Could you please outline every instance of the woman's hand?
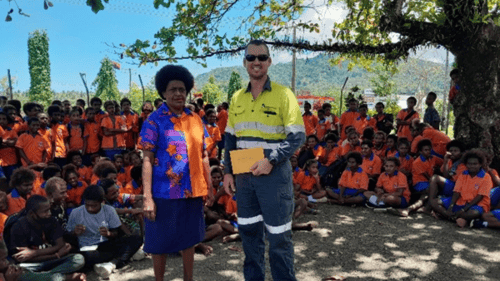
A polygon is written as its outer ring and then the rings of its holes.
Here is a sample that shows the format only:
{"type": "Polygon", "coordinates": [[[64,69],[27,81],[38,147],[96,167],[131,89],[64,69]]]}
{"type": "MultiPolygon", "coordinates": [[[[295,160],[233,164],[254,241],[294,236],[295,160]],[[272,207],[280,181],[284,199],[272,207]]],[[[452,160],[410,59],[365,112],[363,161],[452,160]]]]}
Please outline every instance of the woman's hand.
{"type": "Polygon", "coordinates": [[[151,221],[155,221],[156,215],[156,206],[152,198],[146,198],[145,200],[144,198],[144,203],[143,208],[145,217],[149,220],[151,221]]]}

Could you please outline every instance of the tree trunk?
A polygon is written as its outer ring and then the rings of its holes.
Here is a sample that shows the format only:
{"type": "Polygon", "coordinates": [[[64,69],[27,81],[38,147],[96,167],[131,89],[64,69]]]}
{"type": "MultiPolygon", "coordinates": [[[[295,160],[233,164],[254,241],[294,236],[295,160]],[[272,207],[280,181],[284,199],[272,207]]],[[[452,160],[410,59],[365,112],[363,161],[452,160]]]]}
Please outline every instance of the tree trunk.
{"type": "MultiPolygon", "coordinates": [[[[492,46],[491,42],[485,43],[484,37],[472,44],[464,44],[452,51],[456,58],[457,65],[461,72],[459,86],[460,84],[460,92],[453,102],[453,107],[455,115],[454,133],[455,139],[461,140],[470,148],[480,148],[495,155],[495,160],[500,160],[500,83],[499,79],[500,71],[500,51],[498,47],[492,46]]],[[[499,161],[493,161],[494,164],[499,161]]]]}

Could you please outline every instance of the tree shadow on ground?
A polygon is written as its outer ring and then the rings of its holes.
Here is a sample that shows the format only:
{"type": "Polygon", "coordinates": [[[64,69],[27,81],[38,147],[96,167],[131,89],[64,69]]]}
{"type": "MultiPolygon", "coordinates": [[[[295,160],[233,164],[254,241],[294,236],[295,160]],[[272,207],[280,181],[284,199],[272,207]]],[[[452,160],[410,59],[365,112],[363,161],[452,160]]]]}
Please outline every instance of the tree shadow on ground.
{"type": "MultiPolygon", "coordinates": [[[[344,276],[348,280],[497,280],[500,275],[500,247],[499,232],[487,229],[460,229],[450,222],[437,220],[429,216],[418,214],[409,218],[400,218],[384,213],[377,213],[363,207],[354,208],[340,206],[320,205],[320,214],[303,216],[299,221],[315,220],[321,224],[311,232],[302,231],[294,232],[295,258],[297,280],[312,281],[321,280],[326,277],[336,275],[344,276]]],[[[219,240],[208,243],[214,247],[214,254],[208,257],[197,254],[195,258],[195,280],[211,280],[230,281],[243,280],[243,253],[230,250],[230,246],[241,247],[241,242],[222,244],[219,240]]],[[[119,272],[112,275],[110,280],[132,280],[137,281],[154,280],[151,259],[133,263],[134,272],[119,272]]],[[[182,280],[182,259],[178,257],[168,258],[165,280],[182,280]]],[[[271,280],[269,261],[266,255],[266,280],[271,280]]],[[[88,280],[97,280],[90,276],[88,280]]]]}

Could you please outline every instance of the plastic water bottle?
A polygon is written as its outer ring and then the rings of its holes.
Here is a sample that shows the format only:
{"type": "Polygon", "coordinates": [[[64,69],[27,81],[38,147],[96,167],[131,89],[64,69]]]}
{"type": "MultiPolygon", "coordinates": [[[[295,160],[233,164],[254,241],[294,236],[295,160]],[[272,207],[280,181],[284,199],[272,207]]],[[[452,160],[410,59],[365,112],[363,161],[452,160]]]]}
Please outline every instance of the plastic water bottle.
{"type": "MultiPolygon", "coordinates": [[[[101,227],[105,227],[108,228],[108,223],[106,221],[102,221],[101,225],[99,229],[99,231],[101,227]]],[[[100,241],[100,242],[104,242],[104,238],[101,234],[100,241]]]]}

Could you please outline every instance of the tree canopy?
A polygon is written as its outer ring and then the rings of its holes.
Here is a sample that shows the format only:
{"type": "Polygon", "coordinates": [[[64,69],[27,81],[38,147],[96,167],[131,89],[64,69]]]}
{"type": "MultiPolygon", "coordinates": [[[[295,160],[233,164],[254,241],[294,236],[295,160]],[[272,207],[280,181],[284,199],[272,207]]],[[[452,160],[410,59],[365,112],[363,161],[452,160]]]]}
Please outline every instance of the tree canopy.
{"type": "Polygon", "coordinates": [[[53,94],[51,90],[50,65],[49,54],[49,40],[46,31],[42,30],[36,30],[30,34],[28,41],[28,50],[29,58],[28,62],[31,81],[28,95],[31,101],[36,101],[48,106],[53,97],[53,94]]]}
{"type": "Polygon", "coordinates": [[[96,92],[95,96],[100,98],[105,101],[108,100],[113,100],[120,101],[120,94],[118,88],[118,82],[115,75],[115,71],[112,64],[111,60],[108,58],[104,58],[101,62],[101,67],[98,74],[95,80],[93,81],[92,86],[97,86],[96,92]]]}

